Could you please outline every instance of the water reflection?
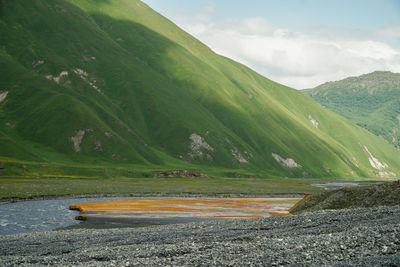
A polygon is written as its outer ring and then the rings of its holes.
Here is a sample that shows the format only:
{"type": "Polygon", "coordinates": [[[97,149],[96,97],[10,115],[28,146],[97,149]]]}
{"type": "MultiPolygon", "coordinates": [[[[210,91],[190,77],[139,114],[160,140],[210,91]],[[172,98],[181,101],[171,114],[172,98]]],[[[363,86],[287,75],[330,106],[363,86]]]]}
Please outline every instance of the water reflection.
{"type": "Polygon", "coordinates": [[[125,198],[98,198],[96,199],[66,199],[48,200],[28,201],[4,204],[0,205],[0,235],[4,235],[29,232],[47,231],[67,226],[78,223],[75,218],[79,213],[76,211],[69,210],[69,205],[79,202],[87,202],[111,200],[122,199],[127,199],[125,198]]]}
{"type": "Polygon", "coordinates": [[[256,218],[280,215],[289,215],[289,209],[300,199],[296,198],[183,198],[152,198],[101,202],[95,202],[72,205],[71,208],[82,212],[80,218],[84,220],[89,218],[98,217],[158,218],[162,219],[167,218],[181,218],[185,217],[196,218],[256,218]]]}
{"type": "MultiPolygon", "coordinates": [[[[249,218],[261,217],[275,215],[284,215],[288,213],[288,209],[299,199],[218,199],[158,198],[148,199],[142,198],[90,198],[86,199],[64,199],[31,201],[19,202],[0,205],[0,235],[4,235],[31,232],[48,231],[81,223],[74,218],[80,213],[78,211],[70,210],[69,206],[76,203],[97,203],[107,201],[126,200],[130,200],[129,208],[121,209],[100,208],[97,204],[97,210],[93,211],[86,210],[86,217],[89,213],[103,223],[109,221],[113,222],[116,218],[124,218],[124,222],[132,222],[132,215],[135,220],[144,224],[158,224],[184,222],[194,221],[207,218],[230,218],[234,217],[249,218]]],[[[125,203],[122,201],[114,203],[125,203]]]]}
{"type": "Polygon", "coordinates": [[[333,189],[337,189],[345,187],[351,187],[363,185],[367,185],[380,184],[384,183],[384,181],[373,181],[375,180],[367,181],[359,180],[355,180],[351,182],[335,182],[319,183],[311,184],[311,186],[313,186],[326,189],[326,190],[333,189]]]}

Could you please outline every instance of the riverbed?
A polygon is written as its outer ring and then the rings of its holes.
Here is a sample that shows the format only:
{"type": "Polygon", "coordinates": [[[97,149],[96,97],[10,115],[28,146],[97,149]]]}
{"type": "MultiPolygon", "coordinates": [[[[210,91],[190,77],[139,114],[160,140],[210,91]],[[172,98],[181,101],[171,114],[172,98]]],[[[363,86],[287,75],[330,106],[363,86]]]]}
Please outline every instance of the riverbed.
{"type": "MultiPolygon", "coordinates": [[[[131,227],[201,221],[216,217],[225,218],[239,217],[246,218],[265,217],[287,213],[289,209],[296,201],[290,200],[285,203],[284,201],[273,205],[266,200],[264,208],[251,210],[251,206],[256,203],[249,203],[238,209],[226,209],[226,202],[222,203],[225,207],[210,207],[216,210],[199,212],[179,212],[174,208],[199,208],[203,203],[198,203],[191,206],[178,204],[165,203],[164,208],[170,208],[170,210],[153,210],[152,214],[145,210],[118,211],[118,209],[110,210],[98,210],[89,214],[84,214],[85,218],[91,217],[91,221],[95,225],[84,224],[74,218],[80,214],[78,211],[68,209],[70,205],[82,203],[112,201],[121,200],[144,199],[146,198],[118,197],[110,197],[106,198],[81,198],[23,201],[21,202],[0,204],[0,235],[7,235],[21,233],[48,231],[63,228],[84,228],[89,227],[100,228],[108,224],[107,227],[131,227]]],[[[357,186],[362,184],[379,183],[383,181],[373,181],[356,180],[352,181],[343,181],[332,183],[313,184],[313,186],[322,187],[326,189],[340,188],[346,186],[357,186]]],[[[175,202],[180,199],[191,199],[189,198],[173,198],[175,202]]],[[[165,200],[170,198],[155,198],[165,200]]],[[[222,202],[227,201],[227,199],[222,199],[222,202]]],[[[215,199],[209,199],[209,201],[215,201],[215,199]]],[[[209,208],[209,204],[204,206],[209,208]]],[[[158,206],[163,205],[159,203],[158,206]]]]}
{"type": "Polygon", "coordinates": [[[17,202],[0,205],[0,235],[7,235],[21,233],[48,231],[63,228],[105,228],[134,227],[203,221],[213,218],[256,218],[287,214],[289,210],[300,198],[239,198],[233,199],[219,198],[121,198],[98,198],[42,200],[17,202]],[[86,208],[84,215],[85,223],[74,219],[80,215],[79,211],[69,209],[70,206],[77,203],[86,208]],[[87,207],[93,207],[89,211],[87,207]]]}
{"type": "Polygon", "coordinates": [[[80,223],[74,218],[80,213],[69,209],[69,206],[76,203],[99,201],[107,201],[128,198],[90,198],[86,199],[65,199],[45,200],[25,201],[13,203],[9,203],[0,205],[0,235],[5,235],[21,233],[33,232],[48,231],[73,225],[80,223]]]}
{"type": "Polygon", "coordinates": [[[80,229],[0,236],[0,266],[7,266],[399,266],[400,259],[400,206],[365,209],[322,211],[292,216],[274,216],[257,219],[244,220],[228,219],[170,225],[162,225],[129,229],[80,229]]]}

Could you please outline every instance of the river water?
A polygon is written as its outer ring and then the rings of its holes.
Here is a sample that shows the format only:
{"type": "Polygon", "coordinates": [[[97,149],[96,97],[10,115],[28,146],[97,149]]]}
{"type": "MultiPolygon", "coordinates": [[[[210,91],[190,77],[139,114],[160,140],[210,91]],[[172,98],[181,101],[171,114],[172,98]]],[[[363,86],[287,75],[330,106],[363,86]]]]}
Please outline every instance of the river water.
{"type": "MultiPolygon", "coordinates": [[[[117,198],[91,198],[44,200],[19,202],[0,205],[0,235],[5,235],[30,232],[50,231],[58,228],[62,228],[81,223],[74,218],[81,213],[77,211],[69,210],[69,206],[78,203],[84,203],[108,201],[135,199],[142,199],[140,198],[128,198],[121,197],[117,198]]],[[[148,213],[142,216],[137,216],[139,212],[143,214],[143,210],[132,209],[123,211],[123,215],[120,210],[118,217],[125,217],[128,215],[132,218],[134,214],[139,220],[147,221],[148,218],[156,218],[169,217],[170,221],[172,217],[177,218],[170,210],[166,213],[164,206],[164,210],[154,211],[150,215],[148,213]]],[[[359,185],[358,181],[352,182],[341,182],[318,184],[313,184],[313,186],[329,189],[338,188],[346,186],[355,186],[359,185]]],[[[243,209],[239,207],[233,214],[225,213],[218,214],[214,211],[210,214],[206,214],[210,217],[229,215],[248,215],[248,206],[243,209]],[[242,211],[246,211],[247,213],[241,214],[242,211]]],[[[279,209],[283,208],[286,209],[295,203],[291,202],[291,204],[282,204],[269,206],[265,206],[266,216],[269,211],[275,212],[277,208],[279,209]]],[[[175,207],[182,208],[192,208],[176,203],[167,203],[170,209],[171,204],[175,207]]],[[[108,213],[106,217],[110,215],[114,216],[116,211],[109,210],[107,211],[101,211],[103,214],[108,213]]],[[[186,211],[186,216],[180,216],[183,222],[182,217],[196,217],[197,215],[186,211]]],[[[205,204],[203,203],[191,203],[192,207],[197,208],[196,206],[205,204]]],[[[370,181],[366,183],[378,183],[375,181],[370,181]]],[[[153,224],[157,221],[153,220],[150,224],[153,224]]],[[[176,222],[173,218],[171,222],[176,222]]]]}
{"type": "Polygon", "coordinates": [[[80,213],[77,211],[73,211],[69,210],[69,206],[73,204],[97,201],[105,201],[123,199],[128,199],[126,198],[90,198],[86,199],[64,199],[48,200],[28,201],[4,204],[0,206],[0,235],[5,235],[30,232],[48,231],[80,223],[74,219],[80,213]]]}
{"type": "MultiPolygon", "coordinates": [[[[69,227],[81,222],[74,219],[80,212],[68,209],[70,205],[80,203],[95,203],[95,210],[85,214],[91,223],[96,222],[103,224],[112,224],[124,222],[130,226],[136,225],[163,224],[195,221],[211,218],[254,218],[274,215],[287,214],[289,209],[300,199],[281,199],[277,198],[265,199],[238,198],[234,199],[219,198],[213,199],[205,198],[125,198],[104,198],[70,199],[44,200],[19,202],[0,205],[0,235],[5,235],[31,232],[50,231],[59,228],[69,227]]],[[[89,206],[93,208],[93,204],[88,204],[89,206]]]]}

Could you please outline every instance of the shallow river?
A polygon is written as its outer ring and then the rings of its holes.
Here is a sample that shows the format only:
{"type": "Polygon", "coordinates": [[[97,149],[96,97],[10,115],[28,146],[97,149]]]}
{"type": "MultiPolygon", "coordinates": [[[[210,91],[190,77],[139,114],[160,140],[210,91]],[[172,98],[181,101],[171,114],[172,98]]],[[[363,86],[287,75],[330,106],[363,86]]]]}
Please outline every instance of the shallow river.
{"type": "Polygon", "coordinates": [[[28,232],[48,231],[81,223],[74,218],[81,212],[68,209],[70,205],[79,204],[86,210],[80,214],[92,221],[111,222],[116,220],[136,224],[161,224],[193,221],[214,218],[253,218],[288,214],[288,210],[300,199],[282,199],[240,198],[236,199],[198,198],[91,198],[87,199],[69,199],[47,200],[18,202],[0,205],[0,235],[4,235],[28,232]],[[81,203],[92,203],[86,205],[81,203]]]}
{"type": "MultiPolygon", "coordinates": [[[[139,224],[160,224],[192,221],[196,219],[217,218],[240,218],[263,217],[288,213],[289,208],[300,199],[278,200],[264,199],[264,201],[249,201],[245,199],[221,199],[201,198],[197,199],[183,198],[123,198],[107,198],[67,199],[47,200],[29,201],[5,204],[0,205],[0,235],[4,235],[28,232],[48,231],[79,224],[75,217],[81,215],[85,218],[109,222],[114,220],[132,223],[134,221],[139,224]],[[69,209],[69,205],[97,202],[93,205],[82,205],[75,208],[85,209],[82,213],[69,209]],[[124,200],[123,202],[108,203],[104,205],[98,202],[124,200]]],[[[314,186],[329,189],[347,186],[356,186],[360,184],[382,183],[379,181],[355,181],[347,182],[341,181],[332,183],[312,184],[314,186]]]]}
{"type": "Polygon", "coordinates": [[[66,199],[48,200],[28,201],[4,204],[0,205],[0,235],[4,235],[28,232],[48,231],[63,227],[64,227],[79,223],[75,218],[80,212],[69,210],[69,206],[73,204],[87,202],[112,200],[121,199],[127,199],[125,198],[91,198],[89,199],[66,199]]]}

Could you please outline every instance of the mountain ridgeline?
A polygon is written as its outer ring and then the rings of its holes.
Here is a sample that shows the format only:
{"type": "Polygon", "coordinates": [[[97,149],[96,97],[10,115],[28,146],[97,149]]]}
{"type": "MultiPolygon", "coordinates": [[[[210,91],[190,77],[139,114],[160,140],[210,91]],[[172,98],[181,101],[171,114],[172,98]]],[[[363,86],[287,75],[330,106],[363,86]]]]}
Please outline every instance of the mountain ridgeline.
{"type": "Polygon", "coordinates": [[[219,55],[138,0],[39,0],[35,1],[3,0],[0,4],[0,160],[19,160],[27,162],[56,162],[67,165],[80,164],[87,166],[123,166],[127,168],[170,169],[196,169],[215,172],[233,170],[275,177],[391,177],[400,175],[400,153],[384,140],[359,127],[340,116],[324,108],[302,93],[269,80],[243,65],[219,55]]]}
{"type": "Polygon", "coordinates": [[[331,110],[342,115],[358,125],[385,139],[400,149],[400,73],[378,71],[356,77],[352,77],[339,81],[326,83],[315,88],[304,91],[316,101],[331,110]]]}

